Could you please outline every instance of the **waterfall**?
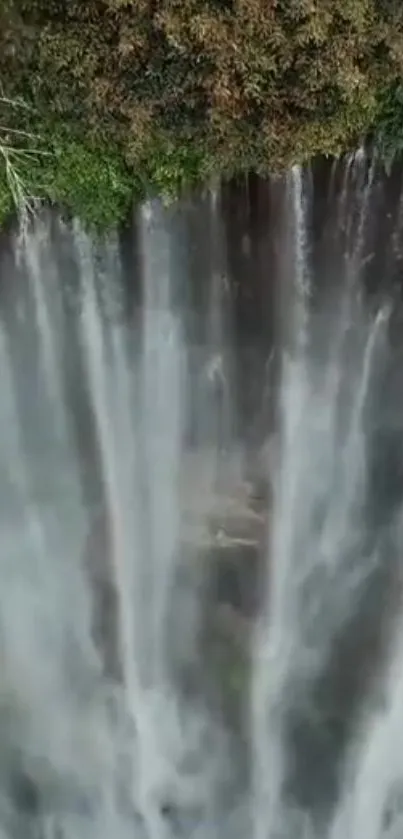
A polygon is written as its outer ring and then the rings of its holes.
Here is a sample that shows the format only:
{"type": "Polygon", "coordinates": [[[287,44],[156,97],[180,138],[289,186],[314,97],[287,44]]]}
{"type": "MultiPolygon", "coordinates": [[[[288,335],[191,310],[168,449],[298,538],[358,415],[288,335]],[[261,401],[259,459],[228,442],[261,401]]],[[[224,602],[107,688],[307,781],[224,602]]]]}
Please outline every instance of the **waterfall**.
{"type": "MultiPolygon", "coordinates": [[[[385,561],[376,540],[370,542],[365,508],[368,485],[367,469],[368,453],[367,429],[371,419],[371,395],[377,370],[386,348],[390,306],[381,307],[374,318],[363,309],[360,297],[354,300],[354,320],[346,331],[347,308],[335,329],[332,310],[322,306],[319,316],[329,325],[328,334],[334,346],[328,354],[326,340],[296,343],[294,353],[285,360],[280,391],[280,446],[278,467],[273,477],[274,498],[268,547],[266,607],[257,628],[252,707],[254,793],[252,803],[256,838],[315,834],[310,809],[299,808],[300,791],[293,786],[311,786],[309,781],[295,775],[295,737],[304,735],[306,756],[297,759],[305,762],[305,772],[325,787],[325,777],[317,777],[315,767],[310,765],[309,742],[314,757],[315,739],[315,686],[332,655],[340,632],[352,619],[367,581],[378,564],[385,561]]],[[[293,173],[295,277],[296,328],[309,332],[309,302],[297,292],[306,288],[301,278],[306,275],[304,215],[299,171],[293,173]]],[[[354,242],[352,257],[346,260],[345,276],[339,276],[339,294],[351,301],[351,275],[354,262],[354,283],[359,284],[358,268],[364,247],[365,219],[371,208],[372,165],[368,181],[356,175],[354,200],[360,205],[350,239],[354,242]]],[[[353,162],[347,161],[347,177],[351,177],[351,166],[363,167],[360,155],[353,162]]],[[[346,203],[346,177],[342,180],[341,203],[346,203]]],[[[351,832],[354,837],[362,835],[360,830],[351,832]]]]}
{"type": "MultiPolygon", "coordinates": [[[[66,300],[46,221],[15,244],[16,298],[4,312],[1,346],[2,370],[2,448],[4,494],[9,505],[10,557],[4,554],[2,569],[8,580],[1,611],[5,702],[10,691],[23,740],[15,742],[15,751],[25,748],[22,770],[35,777],[45,773],[43,797],[53,786],[60,801],[50,821],[64,836],[126,834],[139,819],[147,836],[165,836],[172,798],[184,798],[187,808],[196,808],[206,795],[208,808],[214,794],[205,792],[221,760],[224,740],[201,701],[190,708],[175,682],[170,645],[172,609],[192,607],[192,592],[182,588],[182,603],[176,604],[175,590],[181,565],[181,517],[185,514],[180,500],[187,354],[181,311],[175,311],[169,213],[157,203],[143,208],[139,227],[144,291],[139,340],[132,340],[134,326],[125,313],[118,242],[94,243],[78,224],[58,235],[68,237],[76,275],[66,300]],[[87,398],[97,461],[96,468],[89,464],[90,480],[97,482],[98,509],[86,506],[71,427],[75,407],[65,400],[67,370],[61,361],[61,339],[65,337],[64,350],[82,360],[72,375],[84,377],[75,399],[87,398]],[[24,337],[30,347],[16,346],[14,314],[27,283],[32,294],[26,302],[28,324],[24,337]],[[28,415],[22,417],[19,397],[26,378],[36,383],[40,394],[23,402],[28,415]],[[181,764],[194,751],[202,767],[194,778],[182,773],[181,764]],[[205,737],[214,745],[206,752],[205,737]],[[127,798],[126,812],[118,801],[127,798]],[[24,679],[32,680],[32,694],[24,679]],[[21,547],[13,546],[20,533],[21,547]]],[[[195,532],[208,526],[201,512],[195,532]]],[[[181,632],[191,632],[189,620],[181,632]]]]}
{"type": "Polygon", "coordinates": [[[0,832],[7,839],[227,839],[345,839],[396,839],[403,820],[403,767],[398,746],[402,715],[402,580],[403,418],[400,395],[403,378],[401,256],[403,175],[398,169],[388,178],[375,158],[361,150],[337,161],[296,168],[280,179],[214,185],[168,208],[152,199],[135,211],[131,228],[101,238],[48,209],[20,233],[9,232],[0,255],[0,512],[2,547],[0,558],[0,832]],[[261,388],[261,400],[244,398],[255,378],[261,388]],[[268,375],[274,358],[277,378],[268,375]]]}

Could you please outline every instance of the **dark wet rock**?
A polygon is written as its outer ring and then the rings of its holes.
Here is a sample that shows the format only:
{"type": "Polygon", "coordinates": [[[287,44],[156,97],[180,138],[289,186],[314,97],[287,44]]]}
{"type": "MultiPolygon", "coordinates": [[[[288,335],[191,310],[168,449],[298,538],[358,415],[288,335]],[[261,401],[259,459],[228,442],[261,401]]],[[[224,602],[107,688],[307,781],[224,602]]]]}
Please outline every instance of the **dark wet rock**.
{"type": "Polygon", "coordinates": [[[262,588],[261,583],[262,571],[259,547],[253,544],[239,544],[235,543],[225,548],[216,548],[211,552],[210,563],[210,595],[212,602],[229,606],[242,617],[249,618],[256,616],[260,608],[262,588]]]}
{"type": "Polygon", "coordinates": [[[119,604],[118,595],[114,581],[111,560],[110,529],[107,514],[102,511],[95,516],[87,540],[84,559],[84,568],[88,577],[92,606],[92,625],[93,639],[102,661],[105,676],[115,681],[122,681],[122,670],[119,652],[119,604]]]}
{"type": "Polygon", "coordinates": [[[32,815],[36,815],[39,811],[40,807],[40,792],[37,785],[32,777],[23,771],[13,774],[10,780],[10,795],[15,807],[18,812],[32,815]]]}

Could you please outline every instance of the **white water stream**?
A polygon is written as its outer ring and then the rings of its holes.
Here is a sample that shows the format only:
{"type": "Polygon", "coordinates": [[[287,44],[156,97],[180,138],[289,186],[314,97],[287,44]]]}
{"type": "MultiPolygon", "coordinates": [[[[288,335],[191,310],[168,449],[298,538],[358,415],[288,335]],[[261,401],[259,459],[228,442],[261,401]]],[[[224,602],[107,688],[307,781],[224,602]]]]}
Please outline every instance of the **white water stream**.
{"type": "MultiPolygon", "coordinates": [[[[238,353],[235,311],[237,288],[231,284],[221,189],[202,199],[209,222],[197,259],[206,269],[199,295],[183,294],[183,248],[192,249],[192,216],[178,217],[155,201],[143,207],[138,219],[138,258],[125,268],[118,237],[97,243],[78,225],[44,218],[22,237],[12,236],[0,272],[0,830],[6,839],[134,839],[253,838],[258,839],[398,839],[403,821],[403,761],[399,744],[403,722],[403,667],[400,606],[401,562],[401,497],[376,522],[371,511],[382,506],[381,480],[373,466],[393,416],[394,461],[403,460],[403,417],[395,389],[382,390],[383,379],[396,367],[389,343],[397,305],[386,291],[370,307],[363,287],[377,166],[360,154],[333,165],[325,192],[336,219],[333,245],[344,267],[336,288],[315,307],[317,285],[311,224],[316,180],[296,167],[282,185],[282,241],[288,252],[286,348],[274,348],[282,362],[275,392],[279,429],[262,441],[260,464],[273,493],[263,514],[254,510],[242,468],[243,436],[237,418],[238,353]],[[254,625],[232,624],[247,641],[249,663],[241,675],[242,719],[234,729],[214,701],[203,623],[213,611],[208,586],[226,550],[246,551],[255,546],[263,573],[254,625]],[[359,670],[368,650],[359,644],[368,587],[378,573],[386,576],[369,625],[389,626],[358,700],[330,712],[325,707],[340,649],[358,648],[346,669],[359,670]],[[317,737],[333,743],[329,714],[342,733],[332,746],[316,747],[317,737]],[[239,532],[246,522],[260,528],[258,536],[239,532]],[[127,303],[134,288],[141,290],[135,306],[127,303]]],[[[400,207],[391,236],[394,259],[399,258],[400,207]]],[[[258,281],[275,283],[276,266],[258,281]]],[[[220,666],[225,686],[227,657],[220,666]]]]}

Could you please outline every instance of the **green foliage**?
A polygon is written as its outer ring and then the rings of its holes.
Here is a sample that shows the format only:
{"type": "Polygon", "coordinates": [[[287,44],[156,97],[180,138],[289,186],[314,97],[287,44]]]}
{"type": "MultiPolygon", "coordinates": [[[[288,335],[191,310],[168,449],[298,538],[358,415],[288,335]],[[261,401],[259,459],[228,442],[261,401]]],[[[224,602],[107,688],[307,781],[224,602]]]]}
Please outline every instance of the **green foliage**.
{"type": "Polygon", "coordinates": [[[10,99],[21,98],[32,108],[29,118],[18,108],[7,114],[10,128],[34,128],[51,154],[25,166],[24,175],[37,193],[34,181],[38,177],[47,198],[64,203],[89,221],[106,226],[124,215],[131,193],[156,192],[170,198],[179,190],[212,174],[229,175],[251,170],[262,173],[280,169],[322,152],[332,155],[361,140],[380,120],[378,134],[385,146],[399,144],[401,117],[397,80],[403,77],[403,16],[401,0],[157,0],[0,0],[0,74],[3,95],[10,99]],[[55,125],[50,126],[50,113],[54,113],[55,125]]]}
{"type": "MultiPolygon", "coordinates": [[[[66,126],[60,127],[53,123],[39,126],[43,129],[39,142],[28,155],[23,135],[17,147],[21,153],[14,156],[12,161],[23,185],[28,200],[48,201],[61,204],[71,213],[80,215],[87,223],[100,229],[108,228],[125,215],[138,185],[133,174],[127,168],[118,150],[113,150],[102,143],[78,136],[66,126]]],[[[5,174],[4,167],[0,167],[0,219],[5,219],[14,201],[5,174]]]]}
{"type": "Polygon", "coordinates": [[[144,191],[148,194],[158,194],[168,202],[176,198],[180,192],[187,188],[202,182],[207,173],[207,162],[201,149],[185,139],[182,143],[175,144],[170,137],[162,138],[155,139],[151,147],[149,155],[140,162],[142,173],[144,191]]]}
{"type": "Polygon", "coordinates": [[[11,214],[14,208],[12,196],[7,182],[4,164],[2,160],[0,163],[0,224],[6,220],[11,214]]]}
{"type": "MultiPolygon", "coordinates": [[[[49,132],[49,145],[52,154],[39,162],[38,178],[43,182],[46,196],[54,202],[60,202],[74,213],[78,213],[89,223],[102,228],[108,227],[127,213],[132,197],[138,187],[134,175],[129,172],[121,155],[104,144],[85,141],[78,137],[69,136],[66,128],[59,132],[49,132]]],[[[35,183],[35,172],[30,172],[31,180],[35,183]]]]}
{"type": "Polygon", "coordinates": [[[396,82],[383,90],[379,95],[378,110],[374,124],[374,139],[379,152],[388,170],[390,170],[393,161],[403,155],[403,79],[396,82]]]}

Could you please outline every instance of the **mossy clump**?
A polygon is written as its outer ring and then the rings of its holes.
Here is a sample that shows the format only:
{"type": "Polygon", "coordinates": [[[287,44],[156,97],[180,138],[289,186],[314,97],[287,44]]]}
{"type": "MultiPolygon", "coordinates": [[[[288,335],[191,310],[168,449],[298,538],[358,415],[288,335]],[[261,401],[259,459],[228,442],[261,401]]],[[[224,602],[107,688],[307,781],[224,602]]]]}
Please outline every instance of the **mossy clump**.
{"type": "Polygon", "coordinates": [[[3,139],[7,160],[0,161],[0,221],[7,216],[15,203],[19,205],[25,201],[29,210],[36,202],[48,202],[60,204],[68,210],[78,213],[87,224],[99,229],[106,229],[126,215],[134,195],[140,195],[141,185],[125,163],[119,149],[100,140],[86,137],[69,125],[40,122],[36,116],[30,114],[29,118],[19,116],[19,123],[30,128],[29,133],[21,128],[21,133],[3,139]],[[11,166],[19,182],[21,195],[16,194],[16,187],[6,174],[11,166]],[[10,137],[13,138],[10,152],[10,137]]]}
{"type": "Polygon", "coordinates": [[[86,222],[100,228],[106,228],[114,224],[116,220],[124,217],[128,210],[133,195],[140,192],[141,186],[135,176],[127,167],[118,150],[109,147],[103,143],[85,142],[79,137],[68,137],[66,130],[49,136],[49,146],[51,153],[44,163],[42,158],[36,172],[29,172],[34,189],[36,173],[42,182],[46,196],[54,202],[60,202],[73,210],[76,206],[86,222]]]}

